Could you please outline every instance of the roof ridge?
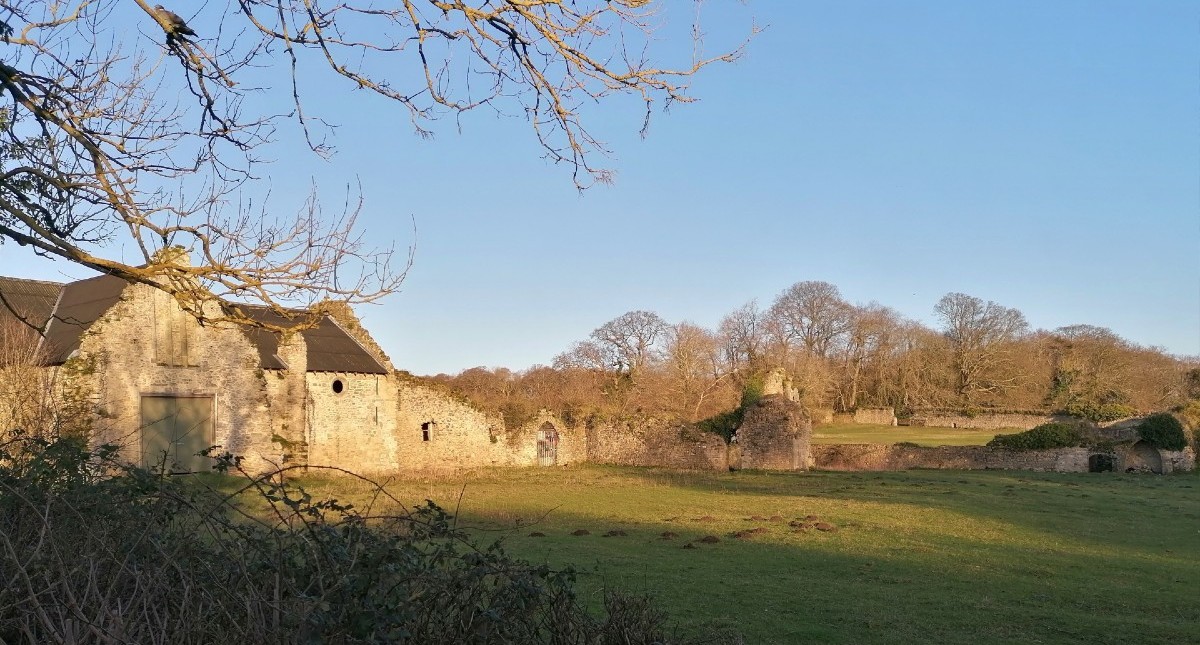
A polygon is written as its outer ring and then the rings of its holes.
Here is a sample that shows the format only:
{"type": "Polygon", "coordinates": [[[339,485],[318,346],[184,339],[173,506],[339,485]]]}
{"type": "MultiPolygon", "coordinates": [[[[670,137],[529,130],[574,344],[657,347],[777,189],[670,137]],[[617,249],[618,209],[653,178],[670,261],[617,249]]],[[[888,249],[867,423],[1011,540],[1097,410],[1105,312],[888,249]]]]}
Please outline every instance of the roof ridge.
{"type": "Polygon", "coordinates": [[[0,280],[16,281],[18,282],[33,283],[60,287],[67,283],[44,280],[24,278],[9,276],[0,276],[0,280]]]}

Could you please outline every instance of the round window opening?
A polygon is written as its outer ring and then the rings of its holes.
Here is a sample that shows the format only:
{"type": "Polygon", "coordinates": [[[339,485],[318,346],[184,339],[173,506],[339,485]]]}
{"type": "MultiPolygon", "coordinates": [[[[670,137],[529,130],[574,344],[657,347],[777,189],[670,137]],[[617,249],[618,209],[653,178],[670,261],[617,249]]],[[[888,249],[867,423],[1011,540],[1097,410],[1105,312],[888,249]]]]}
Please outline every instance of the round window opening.
{"type": "Polygon", "coordinates": [[[332,389],[334,393],[339,394],[343,392],[345,386],[341,379],[335,379],[332,384],[332,389]]]}

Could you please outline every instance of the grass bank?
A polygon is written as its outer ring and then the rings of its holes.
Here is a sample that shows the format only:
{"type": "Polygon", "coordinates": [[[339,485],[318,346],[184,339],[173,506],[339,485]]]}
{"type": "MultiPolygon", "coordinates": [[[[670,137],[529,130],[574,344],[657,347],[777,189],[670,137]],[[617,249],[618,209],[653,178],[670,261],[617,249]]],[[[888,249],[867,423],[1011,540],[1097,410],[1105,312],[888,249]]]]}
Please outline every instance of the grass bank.
{"type": "MultiPolygon", "coordinates": [[[[581,467],[484,471],[452,478],[390,481],[388,490],[403,499],[431,499],[459,514],[460,521],[485,536],[503,538],[512,554],[555,566],[578,565],[584,592],[595,595],[608,584],[650,593],[678,620],[686,624],[735,627],[752,643],[1006,643],[1187,643],[1200,639],[1200,604],[1194,600],[1200,571],[1200,476],[922,471],[891,473],[684,473],[647,469],[581,467]],[[821,521],[834,530],[817,530],[821,521]]],[[[353,497],[353,485],[314,479],[311,488],[353,497]]]]}

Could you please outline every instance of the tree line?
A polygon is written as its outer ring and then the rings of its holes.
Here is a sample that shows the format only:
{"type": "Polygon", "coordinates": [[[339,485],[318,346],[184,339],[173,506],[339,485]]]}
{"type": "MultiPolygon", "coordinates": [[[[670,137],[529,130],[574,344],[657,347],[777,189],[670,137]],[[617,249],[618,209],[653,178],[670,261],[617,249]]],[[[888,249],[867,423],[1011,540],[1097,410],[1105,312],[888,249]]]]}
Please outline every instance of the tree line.
{"type": "Polygon", "coordinates": [[[820,281],[800,281],[784,290],[765,309],[753,300],[727,314],[713,330],[687,321],[672,324],[651,311],[630,311],[603,324],[555,358],[552,365],[538,365],[523,371],[477,367],[455,374],[432,377],[486,409],[502,413],[509,422],[520,422],[544,408],[572,417],[642,414],[665,415],[696,422],[737,408],[745,392],[754,388],[766,371],[780,366],[789,372],[806,406],[846,412],[865,407],[894,407],[901,416],[920,410],[1068,412],[1097,422],[1180,406],[1200,397],[1200,358],[1174,356],[1159,348],[1140,346],[1103,327],[1081,324],[1049,330],[1031,329],[1022,311],[963,293],[948,293],[935,304],[936,328],[906,318],[895,310],[874,302],[859,306],[845,301],[836,285],[820,281]]]}

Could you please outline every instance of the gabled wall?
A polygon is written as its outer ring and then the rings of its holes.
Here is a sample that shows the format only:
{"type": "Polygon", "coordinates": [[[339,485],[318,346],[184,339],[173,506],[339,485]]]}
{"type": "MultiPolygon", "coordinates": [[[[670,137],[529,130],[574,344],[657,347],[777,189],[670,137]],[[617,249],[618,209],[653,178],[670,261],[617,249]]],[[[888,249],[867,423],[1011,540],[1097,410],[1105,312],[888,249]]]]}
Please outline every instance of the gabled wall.
{"type": "Polygon", "coordinates": [[[140,461],[141,396],[152,395],[212,397],[214,440],[222,449],[244,457],[247,469],[261,470],[282,461],[282,447],[271,442],[272,428],[264,371],[258,368],[257,351],[237,328],[201,326],[188,316],[172,318],[178,307],[169,296],[146,285],[129,285],[118,300],[83,336],[76,361],[88,367],[75,377],[89,382],[95,393],[97,418],[93,431],[93,442],[119,444],[122,456],[132,462],[140,461]],[[169,317],[174,331],[186,334],[186,360],[172,360],[159,344],[163,342],[162,331],[169,317]]]}

